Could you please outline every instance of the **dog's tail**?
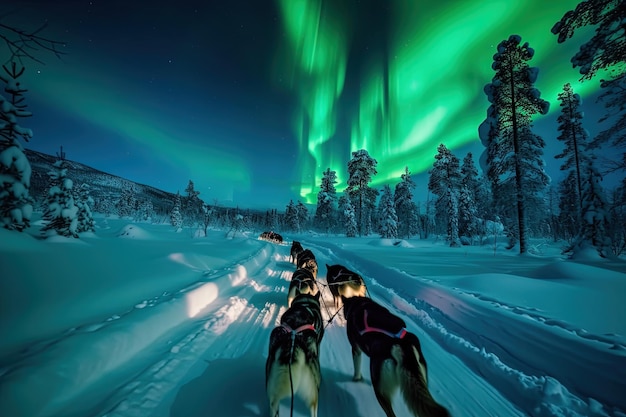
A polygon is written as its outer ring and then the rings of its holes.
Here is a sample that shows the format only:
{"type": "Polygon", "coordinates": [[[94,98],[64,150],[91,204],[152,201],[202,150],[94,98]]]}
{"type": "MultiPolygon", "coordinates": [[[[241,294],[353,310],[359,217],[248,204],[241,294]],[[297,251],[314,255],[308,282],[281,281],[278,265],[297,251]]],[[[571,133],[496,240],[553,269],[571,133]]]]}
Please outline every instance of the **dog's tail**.
{"type": "Polygon", "coordinates": [[[403,397],[408,407],[415,416],[424,417],[449,417],[450,415],[447,409],[434,400],[428,388],[427,366],[421,350],[419,339],[413,333],[406,333],[405,337],[392,350],[392,354],[398,363],[400,378],[400,386],[403,397]]]}

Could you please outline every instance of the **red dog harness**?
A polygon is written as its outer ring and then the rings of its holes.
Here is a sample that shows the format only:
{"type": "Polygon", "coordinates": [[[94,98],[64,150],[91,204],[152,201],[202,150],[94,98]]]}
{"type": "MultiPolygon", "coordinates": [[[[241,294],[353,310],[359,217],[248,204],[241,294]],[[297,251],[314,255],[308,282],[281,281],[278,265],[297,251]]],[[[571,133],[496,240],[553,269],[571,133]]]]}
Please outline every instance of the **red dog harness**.
{"type": "Polygon", "coordinates": [[[364,309],[364,329],[358,332],[360,335],[364,335],[366,333],[371,332],[375,332],[382,333],[390,337],[402,339],[406,334],[407,332],[405,328],[402,328],[398,333],[392,333],[386,330],[370,326],[367,321],[368,311],[364,309]]]}

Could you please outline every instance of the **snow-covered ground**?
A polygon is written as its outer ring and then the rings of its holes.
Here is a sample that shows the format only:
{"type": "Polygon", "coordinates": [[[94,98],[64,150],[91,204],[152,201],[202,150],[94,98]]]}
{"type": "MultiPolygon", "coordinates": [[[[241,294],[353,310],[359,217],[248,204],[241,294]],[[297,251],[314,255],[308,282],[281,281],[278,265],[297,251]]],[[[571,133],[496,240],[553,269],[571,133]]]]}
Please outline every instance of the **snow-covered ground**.
{"type": "MultiPolygon", "coordinates": [[[[419,335],[428,364],[431,393],[454,416],[626,416],[626,262],[595,259],[564,260],[557,245],[546,241],[534,242],[532,255],[520,256],[494,244],[453,249],[434,239],[399,241],[304,234],[287,236],[288,244],[280,245],[257,240],[255,235],[226,238],[224,231],[210,231],[208,237],[197,238],[189,229],[177,234],[167,225],[132,224],[126,221],[97,219],[99,233],[79,239],[41,239],[0,229],[0,417],[77,416],[135,417],[268,416],[264,384],[269,334],[286,308],[287,290],[294,267],[289,261],[290,239],[295,239],[314,252],[320,265],[319,280],[325,282],[326,264],[340,263],[358,272],[366,279],[371,296],[407,321],[408,330],[419,335]]],[[[385,416],[373,395],[366,358],[363,382],[353,382],[350,350],[341,313],[327,326],[321,350],[322,381],[319,416],[385,416]]],[[[335,314],[329,293],[324,291],[324,316],[335,314]]],[[[296,400],[293,415],[308,416],[308,408],[296,400]]],[[[398,416],[409,416],[399,397],[395,404],[398,416]]],[[[289,400],[281,403],[281,416],[289,415],[289,400]]]]}

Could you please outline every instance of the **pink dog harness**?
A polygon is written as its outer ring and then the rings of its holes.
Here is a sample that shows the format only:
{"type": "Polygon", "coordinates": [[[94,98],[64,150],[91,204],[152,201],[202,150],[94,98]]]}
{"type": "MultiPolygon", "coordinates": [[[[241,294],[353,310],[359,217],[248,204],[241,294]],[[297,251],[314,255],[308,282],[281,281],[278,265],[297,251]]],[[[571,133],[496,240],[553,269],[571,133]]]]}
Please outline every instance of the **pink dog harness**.
{"type": "Polygon", "coordinates": [[[370,326],[367,321],[368,311],[364,309],[364,329],[358,332],[360,335],[364,335],[366,333],[371,332],[375,332],[382,333],[390,337],[402,339],[406,334],[407,332],[405,328],[402,328],[398,333],[392,333],[386,330],[375,327],[370,326]]]}
{"type": "Polygon", "coordinates": [[[290,326],[285,323],[286,324],[281,324],[281,328],[282,326],[287,332],[288,333],[292,333],[290,334],[294,335],[298,334],[305,330],[312,330],[317,333],[317,331],[313,325],[311,324],[307,324],[300,326],[296,329],[292,329],[290,326]]]}

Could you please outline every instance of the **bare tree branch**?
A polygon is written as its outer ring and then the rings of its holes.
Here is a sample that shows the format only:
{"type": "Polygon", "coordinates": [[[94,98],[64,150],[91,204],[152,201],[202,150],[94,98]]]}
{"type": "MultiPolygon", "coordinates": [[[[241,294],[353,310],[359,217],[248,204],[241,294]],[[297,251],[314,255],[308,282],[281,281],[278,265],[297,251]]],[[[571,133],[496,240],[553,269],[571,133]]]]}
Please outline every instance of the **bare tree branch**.
{"type": "Polygon", "coordinates": [[[65,46],[65,42],[57,41],[41,35],[41,32],[48,26],[45,23],[33,31],[28,31],[12,26],[0,22],[0,38],[5,44],[9,52],[9,58],[3,63],[5,64],[13,61],[17,61],[24,66],[24,60],[31,60],[41,64],[45,64],[42,60],[38,58],[38,52],[43,51],[51,52],[59,59],[66,53],[58,48],[65,46]]]}

